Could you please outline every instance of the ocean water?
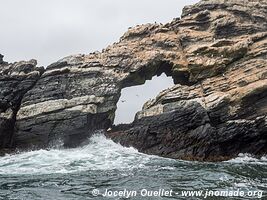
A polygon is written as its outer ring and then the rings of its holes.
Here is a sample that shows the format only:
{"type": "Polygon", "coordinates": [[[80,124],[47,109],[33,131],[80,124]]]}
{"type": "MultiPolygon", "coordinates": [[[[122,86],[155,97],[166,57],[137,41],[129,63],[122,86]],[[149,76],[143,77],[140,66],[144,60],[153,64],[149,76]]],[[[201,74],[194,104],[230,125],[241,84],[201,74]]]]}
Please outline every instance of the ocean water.
{"type": "Polygon", "coordinates": [[[31,199],[35,200],[52,200],[115,199],[216,199],[267,199],[267,158],[256,159],[248,155],[240,155],[238,158],[225,162],[210,163],[206,162],[193,162],[169,159],[139,153],[136,149],[123,147],[106,138],[101,134],[96,134],[82,147],[70,149],[62,149],[58,148],[47,150],[41,150],[28,152],[24,152],[14,155],[8,155],[4,157],[0,157],[0,200],[27,200],[31,199]],[[205,191],[243,191],[247,196],[224,197],[220,196],[205,196],[205,191]],[[169,191],[172,195],[149,195],[148,191],[158,191],[160,190],[169,191]],[[136,195],[128,196],[120,196],[114,191],[136,191],[136,195]],[[202,196],[185,196],[184,191],[203,191],[202,196]],[[111,196],[105,196],[106,190],[110,192],[111,196]]]}

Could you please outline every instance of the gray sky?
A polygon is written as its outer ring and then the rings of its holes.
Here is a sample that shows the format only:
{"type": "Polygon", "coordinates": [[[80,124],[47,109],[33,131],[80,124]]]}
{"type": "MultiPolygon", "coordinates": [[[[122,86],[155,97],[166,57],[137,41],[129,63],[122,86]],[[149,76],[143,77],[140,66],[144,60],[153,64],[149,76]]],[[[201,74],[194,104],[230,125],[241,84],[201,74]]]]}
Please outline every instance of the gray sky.
{"type": "Polygon", "coordinates": [[[117,109],[115,115],[115,119],[114,123],[116,124],[125,123],[129,123],[133,121],[136,113],[141,110],[145,102],[150,99],[156,97],[159,93],[161,91],[174,85],[173,81],[171,77],[168,77],[164,74],[163,73],[160,77],[155,76],[151,79],[153,80],[147,80],[145,84],[143,85],[135,86],[122,89],[121,96],[119,101],[117,104],[117,109]]]}
{"type": "MultiPolygon", "coordinates": [[[[12,0],[1,0],[0,15],[0,54],[5,55],[4,60],[11,62],[22,60],[37,59],[39,65],[46,66],[66,56],[73,54],[83,53],[87,54],[93,51],[100,50],[113,42],[118,41],[120,36],[131,26],[152,22],[160,22],[165,23],[170,21],[175,17],[179,17],[184,6],[198,2],[198,0],[106,0],[12,0]]],[[[159,78],[153,85],[155,89],[161,90],[163,85],[159,78]]],[[[127,109],[123,112],[127,113],[133,110],[133,106],[123,106],[127,109]]],[[[148,97],[143,98],[139,98],[138,102],[145,102],[148,97]]],[[[148,93],[153,97],[160,91],[150,93],[148,89],[148,93]]],[[[131,114],[128,120],[132,119],[136,110],[131,114]]],[[[138,90],[143,91],[139,87],[138,90]]]]}
{"type": "Polygon", "coordinates": [[[12,0],[1,0],[0,19],[0,24],[1,28],[0,35],[0,53],[5,54],[5,60],[10,62],[22,60],[37,59],[40,65],[48,65],[68,55],[82,53],[89,53],[96,50],[100,50],[108,45],[118,40],[121,35],[127,30],[129,26],[156,21],[164,23],[172,20],[172,18],[180,16],[182,8],[186,5],[195,3],[198,0],[106,0],[12,0]]]}

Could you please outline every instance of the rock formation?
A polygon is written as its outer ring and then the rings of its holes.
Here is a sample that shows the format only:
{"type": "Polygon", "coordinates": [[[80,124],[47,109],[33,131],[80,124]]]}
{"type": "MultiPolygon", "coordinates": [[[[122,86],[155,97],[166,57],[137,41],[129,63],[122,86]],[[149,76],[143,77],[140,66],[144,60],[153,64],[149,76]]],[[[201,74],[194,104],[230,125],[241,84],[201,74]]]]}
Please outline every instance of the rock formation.
{"type": "Polygon", "coordinates": [[[165,73],[173,78],[176,85],[163,91],[154,99],[146,103],[141,111],[137,113],[135,121],[131,124],[114,127],[106,135],[115,141],[127,146],[133,146],[142,152],[173,158],[199,160],[225,160],[236,156],[240,153],[250,153],[261,156],[267,152],[267,17],[267,2],[262,0],[243,1],[239,0],[204,0],[192,6],[185,7],[181,18],[175,18],[172,22],[165,24],[147,24],[131,28],[121,37],[120,41],[108,47],[101,52],[95,52],[91,54],[70,56],[48,66],[44,72],[35,66],[33,61],[10,64],[4,63],[0,56],[0,68],[1,78],[0,87],[1,123],[0,128],[1,148],[35,148],[47,147],[60,139],[67,146],[74,146],[79,144],[92,134],[95,129],[108,129],[112,125],[117,102],[122,88],[142,84],[155,75],[165,73]],[[6,83],[13,83],[14,76],[20,79],[13,84],[6,83]]]}
{"type": "Polygon", "coordinates": [[[18,110],[19,110],[22,99],[25,93],[31,89],[39,78],[41,74],[44,69],[36,67],[37,61],[35,60],[31,60],[25,63],[24,61],[11,64],[9,64],[3,61],[2,57],[4,56],[0,55],[0,89],[1,87],[0,94],[0,149],[13,147],[14,129],[18,110]]]}

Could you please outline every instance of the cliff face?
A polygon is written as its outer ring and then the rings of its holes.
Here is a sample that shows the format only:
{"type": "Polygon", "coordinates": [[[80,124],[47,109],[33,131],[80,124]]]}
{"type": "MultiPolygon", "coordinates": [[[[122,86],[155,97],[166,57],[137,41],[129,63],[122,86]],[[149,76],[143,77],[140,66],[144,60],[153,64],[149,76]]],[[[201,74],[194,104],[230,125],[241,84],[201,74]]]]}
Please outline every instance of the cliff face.
{"type": "Polygon", "coordinates": [[[6,91],[11,91],[12,97],[8,99],[4,93],[0,98],[0,102],[12,102],[13,98],[17,98],[16,107],[1,106],[1,119],[10,121],[9,126],[0,124],[0,137],[4,135],[13,138],[2,144],[2,148],[12,146],[17,148],[46,147],[59,139],[63,140],[65,146],[74,146],[79,144],[95,130],[100,129],[106,129],[112,125],[117,102],[122,88],[142,84],[153,76],[163,73],[173,77],[175,86],[162,92],[153,100],[146,103],[141,111],[137,113],[135,121],[131,124],[122,126],[114,127],[106,135],[115,141],[127,146],[134,146],[142,152],[175,158],[205,160],[224,160],[235,156],[239,153],[244,152],[261,155],[267,152],[267,125],[266,121],[267,107],[267,63],[266,59],[267,51],[267,1],[256,0],[250,1],[237,0],[233,1],[208,0],[185,8],[181,19],[177,18],[166,24],[147,24],[131,28],[121,37],[120,41],[108,47],[101,52],[97,52],[87,55],[79,55],[67,57],[47,67],[44,73],[37,70],[34,66],[25,72],[17,84],[22,85],[20,92],[16,92],[17,85],[8,85],[3,81],[12,79],[12,71],[16,69],[16,64],[6,64],[0,59],[1,70],[9,65],[6,76],[1,74],[1,90],[6,87],[6,91]],[[6,116],[10,107],[12,115],[6,116]],[[24,86],[24,81],[29,83],[28,87],[24,86]]]}
{"type": "Polygon", "coordinates": [[[14,135],[14,128],[16,120],[16,116],[20,106],[23,97],[25,93],[31,89],[39,78],[41,74],[44,69],[36,67],[37,61],[33,60],[26,62],[20,62],[9,64],[3,61],[2,57],[4,56],[0,55],[0,86],[1,90],[0,91],[0,149],[13,147],[14,135]]]}

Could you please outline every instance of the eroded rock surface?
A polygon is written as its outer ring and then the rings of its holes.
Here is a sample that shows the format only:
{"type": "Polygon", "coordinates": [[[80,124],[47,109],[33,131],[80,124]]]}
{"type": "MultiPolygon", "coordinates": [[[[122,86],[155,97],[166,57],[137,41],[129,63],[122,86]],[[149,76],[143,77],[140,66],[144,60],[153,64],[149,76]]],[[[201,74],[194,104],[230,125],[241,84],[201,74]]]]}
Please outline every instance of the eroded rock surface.
{"type": "Polygon", "coordinates": [[[26,92],[32,88],[39,78],[44,69],[36,67],[36,60],[24,61],[13,63],[11,64],[3,61],[3,57],[4,56],[0,55],[0,114],[0,149],[9,148],[14,147],[14,127],[18,110],[19,110],[22,99],[26,92]]]}
{"type": "MultiPolygon", "coordinates": [[[[9,129],[13,133],[1,132],[12,136],[12,141],[6,144],[18,148],[46,147],[61,139],[66,146],[74,146],[80,144],[96,130],[109,128],[113,123],[116,106],[122,88],[142,84],[153,76],[163,73],[173,77],[175,86],[162,92],[154,99],[145,104],[142,111],[138,112],[135,120],[132,124],[115,127],[107,133],[107,136],[123,145],[135,147],[142,152],[175,158],[202,160],[224,160],[235,156],[239,153],[244,152],[261,155],[267,152],[266,120],[267,106],[267,60],[267,2],[260,0],[245,1],[237,0],[205,0],[195,5],[184,8],[182,18],[175,18],[172,22],[165,24],[146,24],[131,28],[121,37],[119,42],[109,46],[101,52],[95,52],[88,55],[80,55],[70,56],[48,66],[43,74],[39,73],[34,79],[25,78],[32,81],[31,87],[25,87],[17,103],[16,112],[12,111],[12,122],[9,129]]],[[[9,71],[13,70],[15,64],[9,64],[9,71]]],[[[8,66],[0,57],[1,66],[8,66]]],[[[12,91],[15,86],[11,85],[7,91],[12,91]]],[[[8,108],[0,114],[7,112],[8,108]]]]}

